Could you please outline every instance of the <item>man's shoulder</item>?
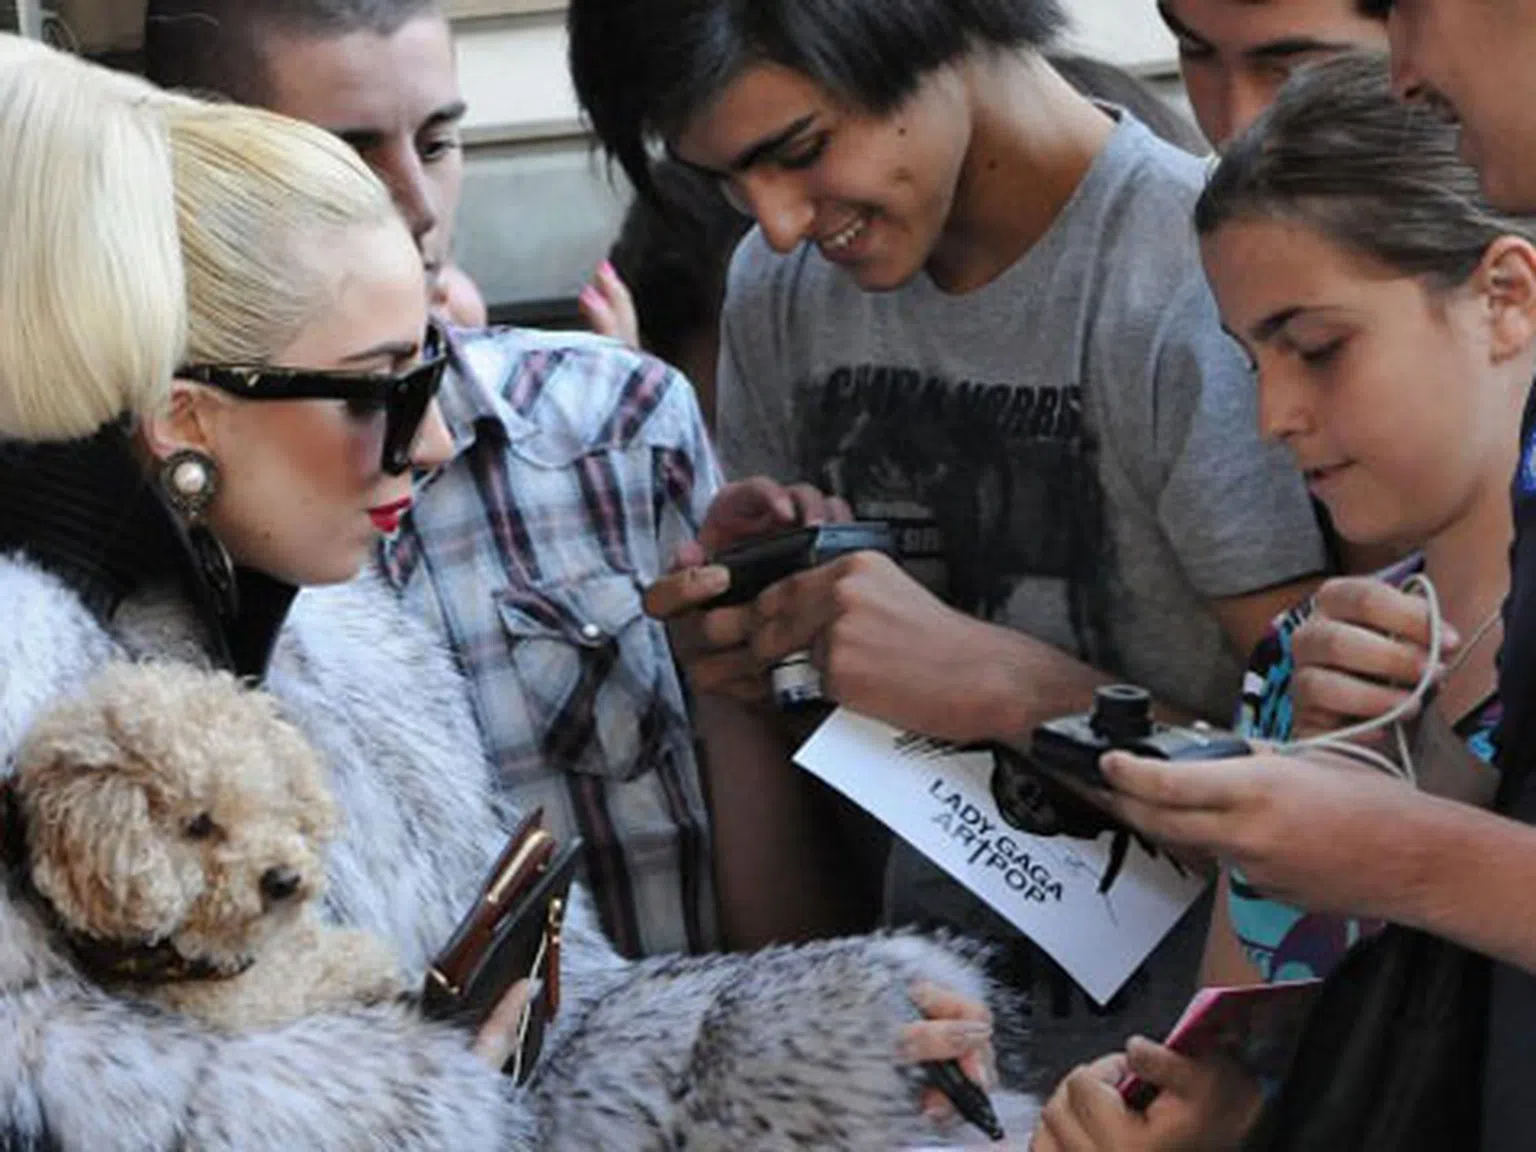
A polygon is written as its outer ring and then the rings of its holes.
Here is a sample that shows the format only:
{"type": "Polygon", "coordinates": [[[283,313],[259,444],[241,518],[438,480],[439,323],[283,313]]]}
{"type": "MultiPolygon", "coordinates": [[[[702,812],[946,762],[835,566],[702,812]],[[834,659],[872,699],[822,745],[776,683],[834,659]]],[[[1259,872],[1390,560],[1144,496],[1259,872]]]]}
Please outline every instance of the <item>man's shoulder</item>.
{"type": "MultiPolygon", "coordinates": [[[[1194,208],[1205,185],[1206,162],[1160,139],[1134,119],[1120,125],[1084,183],[1066,217],[1069,242],[1091,244],[1097,248],[1103,266],[1113,266],[1117,274],[1102,281],[1133,288],[1137,283],[1205,281],[1199,260],[1198,240],[1193,225],[1194,208]],[[1123,285],[1119,273],[1123,270],[1132,276],[1132,285],[1123,285]]],[[[1175,294],[1166,290],[1153,292],[1147,302],[1170,302],[1175,294]]]]}
{"type": "Polygon", "coordinates": [[[1139,121],[1127,113],[1112,137],[1104,155],[1104,162],[1118,175],[1128,203],[1145,208],[1150,215],[1174,205],[1191,212],[1206,184],[1211,164],[1208,158],[1195,155],[1159,137],[1139,121]]]}
{"type": "Polygon", "coordinates": [[[455,333],[458,370],[445,379],[444,388],[456,390],[479,417],[501,420],[514,440],[538,438],[549,449],[573,457],[592,450],[671,446],[699,441],[705,434],[693,386],[681,373],[654,357],[633,350],[616,341],[588,333],[549,331],[509,327],[455,333]]]}
{"type": "Polygon", "coordinates": [[[1235,375],[1245,378],[1237,352],[1220,339],[1220,319],[1205,276],[1193,222],[1194,208],[1205,183],[1207,162],[1162,140],[1136,121],[1122,124],[1112,141],[1104,166],[1072,217],[1068,242],[1093,252],[1093,335],[1101,344],[1114,350],[1115,370],[1119,375],[1152,365],[1164,349],[1199,345],[1202,359],[1213,355],[1230,364],[1235,375]]]}

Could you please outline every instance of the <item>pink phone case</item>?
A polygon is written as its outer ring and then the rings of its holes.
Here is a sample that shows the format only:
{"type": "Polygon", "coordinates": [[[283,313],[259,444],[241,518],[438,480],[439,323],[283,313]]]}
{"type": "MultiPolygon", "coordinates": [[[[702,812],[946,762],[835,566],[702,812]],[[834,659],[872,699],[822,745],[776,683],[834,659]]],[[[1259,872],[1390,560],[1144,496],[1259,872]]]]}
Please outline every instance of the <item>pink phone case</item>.
{"type": "MultiPolygon", "coordinates": [[[[1269,984],[1204,988],[1197,992],[1165,1040],[1165,1046],[1195,1060],[1221,1050],[1259,1077],[1283,1076],[1300,1030],[1322,983],[1317,979],[1269,984]]],[[[1157,1094],[1158,1087],[1130,1073],[1116,1086],[1128,1106],[1143,1111],[1157,1094]]]]}

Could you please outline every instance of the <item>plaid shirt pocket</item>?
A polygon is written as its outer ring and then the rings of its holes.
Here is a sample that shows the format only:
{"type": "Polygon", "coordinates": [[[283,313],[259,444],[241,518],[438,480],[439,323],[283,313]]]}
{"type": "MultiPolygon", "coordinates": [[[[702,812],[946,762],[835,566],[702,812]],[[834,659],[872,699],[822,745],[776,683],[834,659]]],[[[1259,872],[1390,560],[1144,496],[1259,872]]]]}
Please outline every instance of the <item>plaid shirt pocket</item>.
{"type": "Polygon", "coordinates": [[[499,612],[506,635],[509,663],[519,681],[530,709],[537,713],[534,730],[543,733],[543,756],[575,771],[620,781],[635,780],[655,765],[655,733],[647,732],[646,715],[657,699],[654,624],[644,616],[639,585],[634,575],[615,573],[572,582],[508,588],[499,594],[499,612]]]}

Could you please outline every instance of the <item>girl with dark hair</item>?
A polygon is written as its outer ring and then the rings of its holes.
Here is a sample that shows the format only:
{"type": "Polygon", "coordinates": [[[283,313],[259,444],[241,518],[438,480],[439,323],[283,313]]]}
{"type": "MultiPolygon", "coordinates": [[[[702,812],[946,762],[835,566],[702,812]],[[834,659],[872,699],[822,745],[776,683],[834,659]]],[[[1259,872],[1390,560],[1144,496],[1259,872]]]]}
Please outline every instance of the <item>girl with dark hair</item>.
{"type": "MultiPolygon", "coordinates": [[[[1536,364],[1536,221],[1499,212],[1481,199],[1475,170],[1458,156],[1457,129],[1434,111],[1395,102],[1383,59],[1349,56],[1298,74],[1267,113],[1229,149],[1196,209],[1204,262],[1227,326],[1255,364],[1263,433],[1285,444],[1348,542],[1414,548],[1411,559],[1375,577],[1339,579],[1278,620],[1250,664],[1239,722],[1246,735],[1271,742],[1318,737],[1407,703],[1430,658],[1430,605],[1402,587],[1416,573],[1432,581],[1448,637],[1432,696],[1405,726],[1409,771],[1420,790],[1354,765],[1310,762],[1315,752],[1177,767],[1181,788],[1152,801],[1145,762],[1107,760],[1122,814],[1153,835],[1200,847],[1226,862],[1206,954],[1204,983],[1230,984],[1327,976],[1349,947],[1387,920],[1436,929],[1427,911],[1437,899],[1420,890],[1422,828],[1448,803],[1486,805],[1493,797],[1493,733],[1499,720],[1496,662],[1512,532],[1507,487],[1518,463],[1520,415],[1536,364]]],[[[1196,1062],[1139,1039],[1127,1051],[1073,1075],[1046,1110],[1037,1149],[1236,1148],[1259,1106],[1259,1085],[1228,1061],[1196,1062]],[[1164,1089],[1144,1113],[1128,1110],[1110,1086],[1127,1067],[1164,1089]]]]}

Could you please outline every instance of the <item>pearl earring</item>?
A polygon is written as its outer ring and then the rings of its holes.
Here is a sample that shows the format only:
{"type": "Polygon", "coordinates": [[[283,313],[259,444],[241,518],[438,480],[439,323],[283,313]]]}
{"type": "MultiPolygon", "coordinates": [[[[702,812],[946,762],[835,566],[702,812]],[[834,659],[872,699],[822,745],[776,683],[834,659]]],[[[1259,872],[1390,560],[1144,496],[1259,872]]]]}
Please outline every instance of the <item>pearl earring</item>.
{"type": "Polygon", "coordinates": [[[198,522],[216,498],[220,487],[220,476],[217,462],[205,453],[192,449],[183,449],[175,452],[162,461],[159,472],[161,486],[168,501],[181,518],[189,524],[198,522]]]}

